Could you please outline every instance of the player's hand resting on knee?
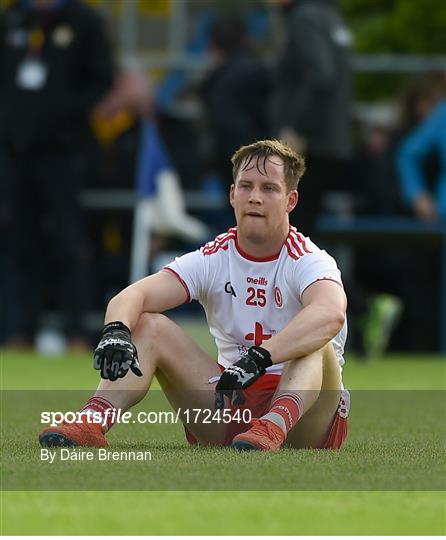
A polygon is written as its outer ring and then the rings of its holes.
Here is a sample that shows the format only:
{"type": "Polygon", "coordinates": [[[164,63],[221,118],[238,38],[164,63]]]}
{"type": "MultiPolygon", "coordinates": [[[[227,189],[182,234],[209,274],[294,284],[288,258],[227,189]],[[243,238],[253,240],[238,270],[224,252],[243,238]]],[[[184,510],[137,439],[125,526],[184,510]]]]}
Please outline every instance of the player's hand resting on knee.
{"type": "Polygon", "coordinates": [[[94,353],[94,368],[101,371],[101,378],[115,381],[119,378],[123,378],[127,373],[130,368],[136,376],[142,376],[138,359],[136,348],[132,342],[129,328],[120,321],[107,323],[104,327],[102,337],[94,353]]]}
{"type": "Polygon", "coordinates": [[[255,346],[248,349],[247,353],[243,356],[235,363],[224,370],[216,386],[215,399],[215,408],[220,409],[224,408],[224,396],[229,397],[234,405],[238,405],[243,403],[245,399],[242,390],[254,383],[256,380],[266,372],[266,368],[272,365],[271,356],[268,350],[255,346]]]}

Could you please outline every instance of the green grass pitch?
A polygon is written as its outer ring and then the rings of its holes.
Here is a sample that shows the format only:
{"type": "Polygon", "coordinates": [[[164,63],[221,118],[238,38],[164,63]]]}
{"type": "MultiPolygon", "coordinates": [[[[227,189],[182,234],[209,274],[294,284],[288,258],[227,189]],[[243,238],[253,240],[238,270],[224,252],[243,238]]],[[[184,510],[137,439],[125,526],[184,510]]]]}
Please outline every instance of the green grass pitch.
{"type": "MultiPolygon", "coordinates": [[[[34,355],[3,353],[1,358],[2,414],[2,471],[1,534],[74,535],[96,534],[107,535],[228,534],[253,535],[322,535],[445,534],[444,395],[446,364],[443,358],[391,356],[364,364],[348,356],[343,380],[353,395],[350,435],[344,449],[339,452],[285,450],[274,454],[239,454],[229,449],[197,449],[186,446],[180,426],[116,426],[108,437],[113,450],[150,448],[154,457],[148,464],[122,463],[55,465],[41,464],[38,458],[39,406],[43,396],[57,401],[61,395],[49,390],[80,390],[75,394],[65,392],[62,398],[75,400],[96,386],[97,374],[91,368],[91,359],[86,357],[42,358],[34,355]]],[[[200,324],[188,324],[187,330],[209,353],[214,354],[214,347],[205,327],[200,324]]],[[[150,397],[139,406],[150,411],[150,397]]]]}

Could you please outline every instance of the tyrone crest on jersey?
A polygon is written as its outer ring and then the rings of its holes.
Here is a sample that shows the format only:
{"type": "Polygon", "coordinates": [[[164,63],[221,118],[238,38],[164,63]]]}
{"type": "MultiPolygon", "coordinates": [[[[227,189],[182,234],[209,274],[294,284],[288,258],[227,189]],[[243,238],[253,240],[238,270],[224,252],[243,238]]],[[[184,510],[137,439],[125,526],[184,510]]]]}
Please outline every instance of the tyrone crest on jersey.
{"type": "Polygon", "coordinates": [[[283,307],[283,300],[282,293],[279,287],[276,286],[274,289],[274,298],[276,306],[279,309],[283,307]]]}

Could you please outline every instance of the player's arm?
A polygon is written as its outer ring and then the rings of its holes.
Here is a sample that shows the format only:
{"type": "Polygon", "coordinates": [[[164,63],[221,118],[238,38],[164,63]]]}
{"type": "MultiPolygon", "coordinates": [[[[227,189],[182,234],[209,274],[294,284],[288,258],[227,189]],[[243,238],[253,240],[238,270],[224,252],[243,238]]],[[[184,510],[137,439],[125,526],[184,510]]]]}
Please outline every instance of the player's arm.
{"type": "Polygon", "coordinates": [[[296,315],[284,329],[267,341],[263,343],[261,347],[253,346],[234,364],[225,369],[216,386],[215,407],[220,409],[224,407],[224,396],[229,397],[235,405],[243,403],[244,399],[242,390],[252,384],[265,373],[267,368],[273,364],[300,358],[322,348],[340,331],[345,321],[346,301],[345,293],[339,284],[328,280],[322,280],[312,283],[302,294],[303,309],[296,315]]]}
{"type": "Polygon", "coordinates": [[[132,332],[135,328],[140,317],[145,312],[158,313],[177,306],[185,302],[188,297],[186,290],[177,278],[170,273],[163,271],[138,281],[122,291],[111,300],[108,305],[105,318],[105,325],[102,333],[102,337],[94,353],[94,368],[100,370],[102,378],[113,381],[125,377],[130,369],[136,376],[142,376],[138,358],[138,352],[132,341],[132,332]]]}
{"type": "Polygon", "coordinates": [[[160,313],[166,310],[179,306],[187,301],[187,293],[184,287],[173,273],[162,271],[147,277],[129,286],[123,290],[110,301],[107,308],[105,318],[105,323],[116,321],[121,321],[132,331],[135,327],[141,314],[145,312],[154,313],[160,313]]]}
{"type": "Polygon", "coordinates": [[[330,280],[322,280],[312,283],[302,294],[303,309],[289,322],[287,326],[270,339],[262,344],[263,348],[269,351],[273,365],[305,356],[322,348],[340,331],[344,323],[347,303],[346,296],[342,287],[337,283],[330,280]]]}

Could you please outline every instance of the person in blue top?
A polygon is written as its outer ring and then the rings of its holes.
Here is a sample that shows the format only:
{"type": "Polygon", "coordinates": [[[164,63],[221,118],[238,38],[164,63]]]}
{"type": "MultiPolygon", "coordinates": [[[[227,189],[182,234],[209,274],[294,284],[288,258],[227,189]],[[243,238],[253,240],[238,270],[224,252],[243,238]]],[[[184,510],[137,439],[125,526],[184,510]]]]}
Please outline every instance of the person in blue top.
{"type": "Polygon", "coordinates": [[[446,220],[446,99],[442,99],[422,122],[401,141],[396,154],[396,164],[400,182],[400,187],[404,200],[411,205],[416,216],[423,221],[435,221],[439,219],[446,220]],[[436,183],[432,190],[429,190],[423,169],[424,159],[433,152],[437,152],[439,167],[436,183]]]}

